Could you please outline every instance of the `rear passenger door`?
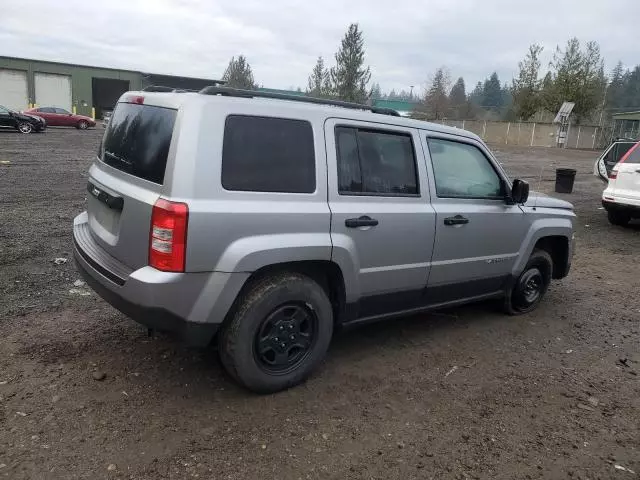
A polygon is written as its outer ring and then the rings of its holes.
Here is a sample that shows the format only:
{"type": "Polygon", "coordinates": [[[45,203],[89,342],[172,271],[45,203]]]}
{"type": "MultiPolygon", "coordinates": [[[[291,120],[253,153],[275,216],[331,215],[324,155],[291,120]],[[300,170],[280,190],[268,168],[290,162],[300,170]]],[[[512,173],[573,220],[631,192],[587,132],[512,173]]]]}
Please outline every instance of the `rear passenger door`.
{"type": "Polygon", "coordinates": [[[436,212],[436,237],[427,294],[429,304],[437,304],[494,294],[504,288],[518,257],[519,249],[528,228],[527,217],[518,205],[513,205],[505,199],[508,189],[507,178],[481,142],[459,136],[430,133],[425,135],[430,158],[431,202],[436,212]]]}
{"type": "Polygon", "coordinates": [[[328,191],[331,214],[331,233],[334,261],[342,265],[352,264],[355,285],[348,285],[347,302],[357,305],[357,313],[351,314],[361,318],[413,308],[420,304],[422,291],[426,285],[434,240],[435,214],[428,200],[429,195],[424,158],[417,130],[399,127],[329,118],[325,124],[328,167],[328,191]]]}

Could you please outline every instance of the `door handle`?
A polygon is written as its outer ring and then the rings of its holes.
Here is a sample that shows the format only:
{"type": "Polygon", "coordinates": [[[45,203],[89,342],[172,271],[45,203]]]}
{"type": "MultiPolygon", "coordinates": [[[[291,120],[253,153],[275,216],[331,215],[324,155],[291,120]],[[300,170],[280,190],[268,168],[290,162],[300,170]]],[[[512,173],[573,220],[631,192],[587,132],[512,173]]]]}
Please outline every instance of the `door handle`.
{"type": "Polygon", "coordinates": [[[640,169],[636,169],[635,171],[636,173],[640,173],[640,169]]]}
{"type": "Polygon", "coordinates": [[[345,226],[349,228],[353,228],[371,226],[377,226],[379,222],[377,220],[365,215],[358,218],[351,218],[345,220],[345,226]]]}
{"type": "Polygon", "coordinates": [[[469,223],[469,219],[461,215],[457,215],[453,217],[448,217],[444,219],[444,224],[449,226],[466,224],[469,223]]]}

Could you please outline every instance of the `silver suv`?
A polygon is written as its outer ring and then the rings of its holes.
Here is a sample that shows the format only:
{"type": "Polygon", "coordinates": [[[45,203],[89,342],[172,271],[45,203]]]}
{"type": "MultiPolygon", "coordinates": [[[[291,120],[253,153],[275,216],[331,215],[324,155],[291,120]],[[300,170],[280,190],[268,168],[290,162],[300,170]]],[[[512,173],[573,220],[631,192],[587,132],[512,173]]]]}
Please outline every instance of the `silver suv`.
{"type": "Polygon", "coordinates": [[[216,339],[223,365],[238,382],[256,392],[274,392],[302,382],[322,361],[335,328],[480,300],[500,299],[509,314],[527,313],[538,305],[551,281],[566,276],[571,263],[574,212],[570,203],[541,195],[529,196],[528,185],[520,180],[511,181],[483,142],[471,132],[399,117],[396,112],[355,104],[210,86],[199,93],[129,92],[120,97],[89,174],[87,210],[75,218],[73,230],[76,263],[87,282],[109,303],[149,328],[177,332],[192,344],[205,345],[216,339]]]}

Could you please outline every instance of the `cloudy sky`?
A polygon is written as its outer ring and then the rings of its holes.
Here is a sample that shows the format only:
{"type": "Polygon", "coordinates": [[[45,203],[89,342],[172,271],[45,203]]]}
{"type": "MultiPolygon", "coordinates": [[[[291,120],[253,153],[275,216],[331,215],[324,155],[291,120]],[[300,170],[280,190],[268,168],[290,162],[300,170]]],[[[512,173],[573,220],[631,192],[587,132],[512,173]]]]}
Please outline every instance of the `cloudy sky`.
{"type": "Polygon", "coordinates": [[[544,46],[544,64],[549,61],[556,45],[565,43],[570,36],[599,42],[608,70],[619,60],[630,67],[640,62],[640,51],[637,44],[637,0],[539,0],[532,2],[513,0],[398,0],[298,0],[111,0],[104,2],[81,0],[0,0],[0,55],[21,57],[207,78],[220,78],[231,56],[241,54],[247,56],[258,83],[271,88],[305,87],[308,76],[319,54],[330,63],[348,24],[358,22],[365,35],[366,61],[371,67],[374,80],[380,83],[384,91],[406,89],[413,85],[420,90],[437,66],[446,66],[454,79],[463,75],[470,91],[474,83],[497,71],[502,81],[510,81],[529,44],[536,42],[544,46]]]}

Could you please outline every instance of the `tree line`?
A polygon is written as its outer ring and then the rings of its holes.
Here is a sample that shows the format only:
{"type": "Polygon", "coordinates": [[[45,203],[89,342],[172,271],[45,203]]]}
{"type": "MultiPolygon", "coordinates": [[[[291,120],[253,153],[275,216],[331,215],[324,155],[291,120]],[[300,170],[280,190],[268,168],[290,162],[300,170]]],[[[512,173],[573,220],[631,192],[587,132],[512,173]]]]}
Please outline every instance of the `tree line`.
{"type": "MultiPolygon", "coordinates": [[[[576,38],[569,39],[563,48],[557,47],[546,69],[542,69],[541,55],[544,47],[532,44],[518,65],[517,73],[510,83],[502,82],[496,72],[491,73],[485,80],[478,82],[470,92],[462,76],[452,83],[449,68],[439,66],[430,77],[423,92],[414,92],[412,88],[384,93],[378,81],[371,84],[371,68],[366,65],[364,35],[357,23],[349,26],[334,56],[334,64],[329,66],[320,55],[309,76],[305,93],[312,96],[362,103],[380,99],[409,101],[414,103],[416,116],[433,120],[448,119],[470,119],[477,118],[527,121],[540,113],[555,114],[565,100],[576,103],[573,112],[577,122],[592,121],[604,111],[611,112],[633,109],[640,110],[640,64],[629,71],[619,61],[610,74],[606,75],[599,45],[592,41],[583,44],[576,38]]],[[[250,65],[244,55],[231,59],[223,77],[230,87],[257,88],[250,65]]]]}

